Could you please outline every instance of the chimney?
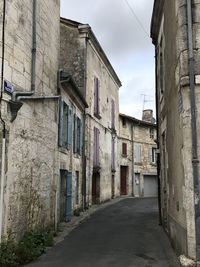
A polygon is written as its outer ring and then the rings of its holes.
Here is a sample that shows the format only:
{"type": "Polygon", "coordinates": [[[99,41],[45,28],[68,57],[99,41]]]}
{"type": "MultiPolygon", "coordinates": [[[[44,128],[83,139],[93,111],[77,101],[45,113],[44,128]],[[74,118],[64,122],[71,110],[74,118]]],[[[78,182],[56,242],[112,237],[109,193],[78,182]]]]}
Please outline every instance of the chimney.
{"type": "Polygon", "coordinates": [[[143,110],[142,120],[150,123],[155,123],[155,119],[153,117],[153,110],[149,109],[145,109],[147,110],[143,110]]]}

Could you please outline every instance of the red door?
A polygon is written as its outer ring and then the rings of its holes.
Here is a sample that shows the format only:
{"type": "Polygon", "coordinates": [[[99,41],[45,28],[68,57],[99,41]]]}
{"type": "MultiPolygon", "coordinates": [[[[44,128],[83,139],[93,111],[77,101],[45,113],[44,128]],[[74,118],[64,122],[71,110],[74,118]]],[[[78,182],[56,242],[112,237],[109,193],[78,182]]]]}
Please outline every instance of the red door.
{"type": "Polygon", "coordinates": [[[127,195],[127,173],[128,167],[126,166],[121,166],[121,195],[127,195]]]}

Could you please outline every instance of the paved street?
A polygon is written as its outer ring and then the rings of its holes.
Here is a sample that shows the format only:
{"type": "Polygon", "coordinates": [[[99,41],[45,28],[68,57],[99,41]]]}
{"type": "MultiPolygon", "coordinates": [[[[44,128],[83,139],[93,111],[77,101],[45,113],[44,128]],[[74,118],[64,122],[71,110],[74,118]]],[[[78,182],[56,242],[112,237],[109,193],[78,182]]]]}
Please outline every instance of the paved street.
{"type": "Polygon", "coordinates": [[[98,211],[89,219],[69,234],[64,241],[58,244],[46,254],[44,255],[35,263],[27,265],[31,267],[118,267],[177,267],[176,260],[167,238],[162,229],[158,224],[158,216],[156,203],[156,199],[136,199],[128,198],[98,211]]]}

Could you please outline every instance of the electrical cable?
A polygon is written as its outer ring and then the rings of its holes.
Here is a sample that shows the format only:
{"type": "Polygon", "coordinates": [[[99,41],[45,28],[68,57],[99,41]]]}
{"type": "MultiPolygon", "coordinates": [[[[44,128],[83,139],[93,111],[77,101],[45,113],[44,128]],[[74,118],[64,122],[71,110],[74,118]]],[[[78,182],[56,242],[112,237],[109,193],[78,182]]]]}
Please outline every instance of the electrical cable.
{"type": "Polygon", "coordinates": [[[140,20],[136,14],[136,13],[133,8],[128,1],[129,0],[124,0],[127,5],[129,8],[134,17],[144,32],[148,37],[149,39],[150,37],[150,36],[146,29],[145,28],[140,20]]]}

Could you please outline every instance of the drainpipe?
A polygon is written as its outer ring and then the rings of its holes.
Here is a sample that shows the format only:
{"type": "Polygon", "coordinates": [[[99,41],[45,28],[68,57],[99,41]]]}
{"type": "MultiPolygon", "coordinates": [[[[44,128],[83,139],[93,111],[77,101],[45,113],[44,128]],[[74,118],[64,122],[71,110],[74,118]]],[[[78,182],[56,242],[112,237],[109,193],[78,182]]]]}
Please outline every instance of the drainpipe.
{"type": "Polygon", "coordinates": [[[132,157],[132,196],[134,196],[134,150],[133,135],[133,124],[132,122],[131,129],[131,139],[132,151],[131,149],[132,153],[131,152],[132,156],[131,154],[132,157]]]}
{"type": "Polygon", "coordinates": [[[36,16],[37,4],[37,0],[33,0],[32,13],[33,11],[32,18],[32,52],[31,69],[31,91],[29,92],[14,92],[12,96],[12,101],[15,102],[18,100],[18,97],[23,96],[31,96],[35,93],[36,81],[36,45],[37,47],[36,43],[37,39],[36,41],[36,16]]]}
{"type": "Polygon", "coordinates": [[[200,183],[199,178],[199,164],[198,155],[197,132],[196,109],[196,104],[195,97],[196,99],[195,90],[195,74],[194,65],[193,42],[193,36],[192,13],[192,4],[191,0],[187,0],[187,22],[188,26],[187,30],[188,36],[188,57],[189,77],[190,95],[191,115],[192,137],[192,157],[193,177],[194,183],[195,205],[195,215],[196,237],[196,253],[197,267],[199,267],[200,265],[200,234],[199,230],[200,226],[200,212],[199,197],[200,191],[199,187],[200,183]]]}
{"type": "Polygon", "coordinates": [[[83,209],[84,211],[87,207],[86,194],[86,153],[85,138],[86,126],[85,128],[86,122],[86,113],[84,108],[83,121],[83,139],[82,156],[82,182],[83,198],[83,209]]]}
{"type": "Polygon", "coordinates": [[[162,221],[161,206],[161,190],[160,173],[160,169],[161,171],[160,164],[160,152],[159,129],[159,117],[158,104],[159,98],[158,93],[157,70],[157,48],[155,48],[155,73],[156,81],[155,79],[156,87],[155,85],[156,89],[155,95],[156,99],[156,118],[157,120],[156,125],[157,145],[157,151],[158,149],[159,153],[157,153],[157,173],[158,191],[158,201],[159,219],[159,225],[162,225],[162,221]]]}
{"type": "Polygon", "coordinates": [[[5,171],[5,160],[6,140],[6,132],[5,121],[3,120],[1,111],[2,105],[3,92],[4,76],[4,66],[5,46],[5,22],[6,4],[6,0],[4,0],[3,3],[3,12],[2,31],[2,55],[1,74],[1,83],[0,102],[0,119],[2,123],[3,127],[2,134],[3,132],[2,141],[2,146],[1,165],[1,182],[0,201],[0,244],[1,242],[2,238],[2,234],[3,228],[2,230],[3,220],[3,213],[4,195],[4,191],[5,171]]]}

